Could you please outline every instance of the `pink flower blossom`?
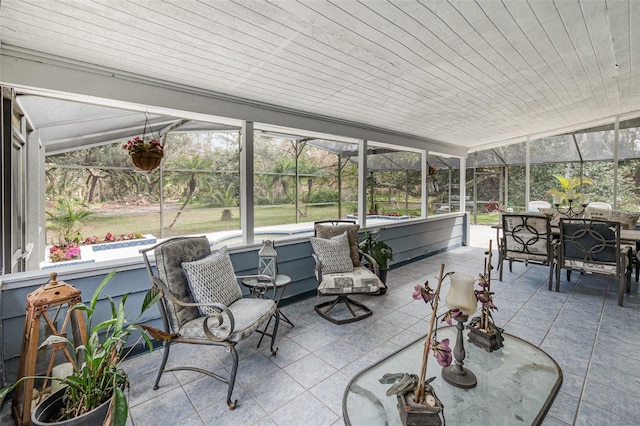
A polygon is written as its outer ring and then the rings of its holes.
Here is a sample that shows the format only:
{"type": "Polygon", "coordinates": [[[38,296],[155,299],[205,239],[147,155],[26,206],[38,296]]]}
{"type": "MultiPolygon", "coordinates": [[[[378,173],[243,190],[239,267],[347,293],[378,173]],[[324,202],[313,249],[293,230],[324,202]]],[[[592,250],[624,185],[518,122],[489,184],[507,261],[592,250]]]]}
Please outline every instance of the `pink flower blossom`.
{"type": "Polygon", "coordinates": [[[452,309],[445,313],[445,314],[442,321],[447,323],[447,324],[451,326],[452,324],[452,320],[459,317],[463,316],[463,312],[458,309],[452,309]]]}
{"type": "Polygon", "coordinates": [[[452,361],[452,353],[451,349],[449,345],[449,339],[444,339],[440,342],[432,338],[431,342],[430,349],[432,349],[435,357],[437,361],[442,367],[446,367],[450,365],[452,361]]]}
{"type": "Polygon", "coordinates": [[[427,281],[423,286],[418,285],[414,286],[414,291],[412,297],[416,300],[422,300],[426,303],[433,301],[435,298],[435,294],[434,290],[430,288],[427,281]]]}

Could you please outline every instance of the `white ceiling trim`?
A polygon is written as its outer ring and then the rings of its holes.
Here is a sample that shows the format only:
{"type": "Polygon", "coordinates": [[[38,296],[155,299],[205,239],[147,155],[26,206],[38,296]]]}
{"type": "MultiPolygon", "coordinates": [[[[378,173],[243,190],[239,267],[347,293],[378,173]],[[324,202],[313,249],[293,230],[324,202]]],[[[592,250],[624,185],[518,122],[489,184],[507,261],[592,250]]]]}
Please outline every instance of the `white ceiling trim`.
{"type": "Polygon", "coordinates": [[[84,67],[79,64],[36,55],[3,47],[0,51],[0,83],[34,92],[40,89],[46,90],[53,97],[58,93],[70,100],[76,96],[86,102],[97,104],[108,103],[130,109],[153,112],[168,111],[171,116],[194,119],[195,115],[211,116],[273,124],[287,128],[304,130],[358,139],[363,139],[423,150],[437,150],[456,156],[466,156],[465,148],[387,130],[336,119],[316,116],[299,111],[223,96],[194,88],[150,80],[143,76],[126,75],[110,70],[97,70],[93,67],[84,67]]]}

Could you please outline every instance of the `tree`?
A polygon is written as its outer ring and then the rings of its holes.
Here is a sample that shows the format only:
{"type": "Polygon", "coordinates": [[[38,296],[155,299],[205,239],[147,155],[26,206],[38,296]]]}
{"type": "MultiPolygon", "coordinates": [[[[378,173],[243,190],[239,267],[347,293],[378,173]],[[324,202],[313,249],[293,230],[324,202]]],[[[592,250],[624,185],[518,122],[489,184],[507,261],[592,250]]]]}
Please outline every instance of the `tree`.
{"type": "Polygon", "coordinates": [[[185,185],[185,196],[184,200],[172,222],[167,228],[172,228],[195,193],[198,187],[198,184],[203,182],[202,176],[204,171],[210,171],[213,165],[213,161],[198,154],[192,157],[184,157],[177,160],[172,164],[172,168],[178,169],[181,173],[174,173],[171,178],[177,186],[185,185]]]}

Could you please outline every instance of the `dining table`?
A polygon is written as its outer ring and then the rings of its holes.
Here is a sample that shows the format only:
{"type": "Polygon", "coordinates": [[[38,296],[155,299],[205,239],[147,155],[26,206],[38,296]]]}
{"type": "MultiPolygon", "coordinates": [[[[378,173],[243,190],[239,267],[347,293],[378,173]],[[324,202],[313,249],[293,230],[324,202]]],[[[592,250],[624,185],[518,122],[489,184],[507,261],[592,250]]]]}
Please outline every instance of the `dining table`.
{"type": "MultiPolygon", "coordinates": [[[[621,229],[620,234],[620,239],[622,242],[633,243],[640,243],[640,230],[637,225],[636,228],[631,230],[627,229],[621,229]]],[[[491,225],[492,229],[496,229],[496,234],[498,242],[500,239],[500,232],[502,228],[502,224],[491,225]]],[[[560,228],[557,226],[551,226],[551,234],[555,236],[560,236],[560,228]]]]}

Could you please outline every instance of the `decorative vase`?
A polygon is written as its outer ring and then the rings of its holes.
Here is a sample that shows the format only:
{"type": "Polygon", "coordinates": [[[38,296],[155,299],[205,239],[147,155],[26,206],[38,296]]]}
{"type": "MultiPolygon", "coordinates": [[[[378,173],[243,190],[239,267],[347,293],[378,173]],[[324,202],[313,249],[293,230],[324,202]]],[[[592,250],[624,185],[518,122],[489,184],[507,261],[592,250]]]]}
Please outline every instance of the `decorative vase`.
{"type": "Polygon", "coordinates": [[[135,166],[140,169],[146,171],[151,171],[157,168],[160,164],[164,154],[153,152],[137,152],[130,155],[135,166]]]}
{"type": "Polygon", "coordinates": [[[414,400],[414,392],[408,392],[401,395],[397,395],[398,407],[401,419],[403,425],[408,426],[438,426],[442,425],[440,414],[443,408],[441,403],[434,397],[433,400],[435,405],[433,406],[426,403],[417,404],[414,400]]]}
{"type": "Polygon", "coordinates": [[[468,338],[469,342],[489,352],[492,352],[501,348],[503,345],[504,338],[502,336],[503,329],[498,327],[494,323],[489,323],[489,332],[480,328],[481,317],[476,317],[471,321],[467,327],[469,329],[468,338]]]}
{"type": "Polygon", "coordinates": [[[451,285],[446,297],[446,303],[450,309],[457,308],[462,312],[463,316],[467,317],[475,312],[477,308],[477,299],[474,290],[474,286],[476,279],[475,275],[463,272],[456,272],[450,275],[450,281],[451,285]]]}

